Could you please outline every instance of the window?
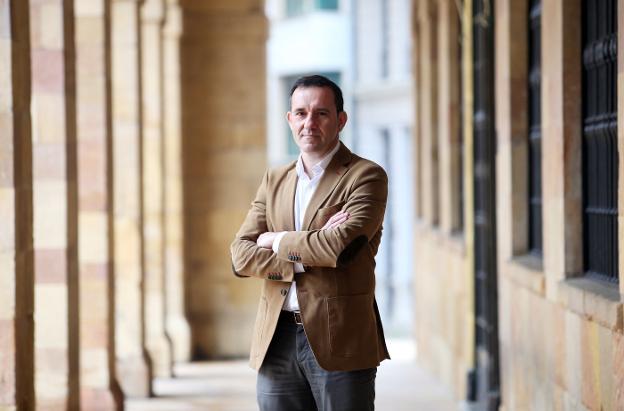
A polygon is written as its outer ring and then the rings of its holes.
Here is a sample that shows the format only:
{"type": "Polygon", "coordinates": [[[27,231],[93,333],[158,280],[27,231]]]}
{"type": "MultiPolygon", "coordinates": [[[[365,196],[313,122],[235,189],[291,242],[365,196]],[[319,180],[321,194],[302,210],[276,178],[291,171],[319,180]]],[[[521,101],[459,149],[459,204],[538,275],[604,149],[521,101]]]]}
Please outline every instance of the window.
{"type": "Polygon", "coordinates": [[[617,0],[584,0],[583,5],[583,50],[582,54],[583,74],[583,219],[584,229],[584,268],[587,275],[612,282],[618,282],[618,202],[617,198],[618,176],[617,128],[617,0]]]}
{"type": "Polygon", "coordinates": [[[286,5],[286,10],[287,16],[292,17],[300,15],[304,13],[304,1],[302,0],[287,0],[286,5]]]}
{"type": "Polygon", "coordinates": [[[528,252],[541,257],[543,251],[542,238],[542,217],[541,140],[542,135],[541,128],[541,0],[531,0],[528,19],[529,28],[528,33],[528,74],[528,110],[529,152],[528,185],[529,200],[528,209],[529,221],[528,252]]]}
{"type": "Polygon", "coordinates": [[[381,77],[386,79],[389,75],[389,48],[390,44],[389,25],[389,17],[388,0],[380,0],[381,37],[381,77]]]}
{"type": "Polygon", "coordinates": [[[302,15],[317,10],[338,10],[338,0],[286,0],[286,13],[288,17],[294,17],[302,15]]]}
{"type": "Polygon", "coordinates": [[[326,10],[337,10],[338,8],[338,0],[315,0],[315,5],[317,9],[326,10]]]}

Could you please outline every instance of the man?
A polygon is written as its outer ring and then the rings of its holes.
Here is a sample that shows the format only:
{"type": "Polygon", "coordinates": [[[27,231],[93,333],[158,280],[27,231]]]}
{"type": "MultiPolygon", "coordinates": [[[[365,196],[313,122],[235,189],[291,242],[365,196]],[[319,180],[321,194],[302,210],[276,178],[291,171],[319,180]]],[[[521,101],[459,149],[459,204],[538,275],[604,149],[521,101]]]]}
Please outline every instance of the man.
{"type": "Polygon", "coordinates": [[[259,371],[257,385],[258,403],[262,411],[305,411],[309,410],[336,411],[362,411],[374,409],[374,386],[377,367],[382,360],[389,358],[375,299],[374,257],[379,246],[387,197],[387,176],[381,167],[350,152],[339,140],[339,133],[347,122],[341,89],[326,77],[308,76],[297,80],[290,91],[291,105],[287,119],[300,153],[298,160],[284,167],[268,171],[264,176],[250,210],[231,247],[234,274],[241,277],[256,277],[264,280],[252,341],[250,365],[259,371]]]}

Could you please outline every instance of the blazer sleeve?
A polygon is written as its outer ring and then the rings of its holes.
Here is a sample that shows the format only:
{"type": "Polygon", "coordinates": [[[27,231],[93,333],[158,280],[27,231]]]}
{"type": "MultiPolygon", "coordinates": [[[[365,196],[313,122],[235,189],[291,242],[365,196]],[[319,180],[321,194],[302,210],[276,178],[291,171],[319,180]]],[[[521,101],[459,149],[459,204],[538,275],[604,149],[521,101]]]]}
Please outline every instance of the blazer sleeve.
{"type": "Polygon", "coordinates": [[[241,277],[254,277],[277,281],[292,282],[294,275],[294,266],[292,262],[282,260],[271,250],[257,246],[256,241],[260,234],[268,231],[266,220],[266,195],[269,175],[267,171],[264,177],[245,219],[230,247],[232,258],[232,268],[235,275],[241,277]]]}
{"type": "Polygon", "coordinates": [[[289,232],[284,235],[281,241],[277,255],[280,260],[300,262],[304,265],[323,267],[335,267],[346,264],[358,253],[362,246],[372,241],[374,246],[378,246],[378,234],[381,229],[385,211],[388,191],[386,172],[380,167],[376,165],[367,168],[355,179],[343,209],[350,214],[349,219],[344,223],[334,229],[289,232]]]}

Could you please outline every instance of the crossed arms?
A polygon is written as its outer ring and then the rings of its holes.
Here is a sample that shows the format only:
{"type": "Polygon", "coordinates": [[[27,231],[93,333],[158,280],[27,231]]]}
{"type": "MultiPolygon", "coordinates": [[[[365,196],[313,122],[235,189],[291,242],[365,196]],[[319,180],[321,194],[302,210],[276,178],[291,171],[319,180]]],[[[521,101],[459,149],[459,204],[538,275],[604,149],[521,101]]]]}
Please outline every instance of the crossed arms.
{"type": "MultiPolygon", "coordinates": [[[[266,203],[270,174],[265,175],[250,209],[231,246],[233,271],[236,275],[244,277],[255,277],[289,282],[293,280],[294,272],[293,255],[298,256],[298,262],[304,265],[322,267],[335,267],[349,262],[363,246],[370,243],[375,252],[379,243],[380,234],[387,198],[387,177],[382,168],[372,163],[367,162],[357,170],[350,170],[352,177],[344,176],[351,185],[346,189],[344,206],[324,223],[321,229],[285,232],[281,238],[277,254],[271,249],[276,233],[268,232],[266,203]]],[[[316,218],[321,218],[320,209],[316,218]]]]}

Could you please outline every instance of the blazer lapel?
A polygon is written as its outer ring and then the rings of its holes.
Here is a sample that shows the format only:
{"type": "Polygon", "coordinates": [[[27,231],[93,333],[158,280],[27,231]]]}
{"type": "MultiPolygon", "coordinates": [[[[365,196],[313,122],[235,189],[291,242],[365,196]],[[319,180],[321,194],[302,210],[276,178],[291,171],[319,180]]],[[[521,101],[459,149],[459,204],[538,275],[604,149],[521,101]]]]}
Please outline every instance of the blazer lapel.
{"type": "Polygon", "coordinates": [[[281,210],[278,214],[280,217],[280,230],[289,231],[295,231],[294,212],[294,204],[297,181],[297,175],[294,165],[288,172],[283,181],[285,185],[283,192],[283,196],[282,201],[278,201],[277,204],[286,208],[281,210]]]}
{"type": "Polygon", "coordinates": [[[302,226],[302,230],[308,230],[311,223],[320,207],[332,192],[348,168],[348,165],[351,160],[351,153],[349,149],[340,142],[341,146],[327,167],[312,197],[306,210],[302,226]]]}

